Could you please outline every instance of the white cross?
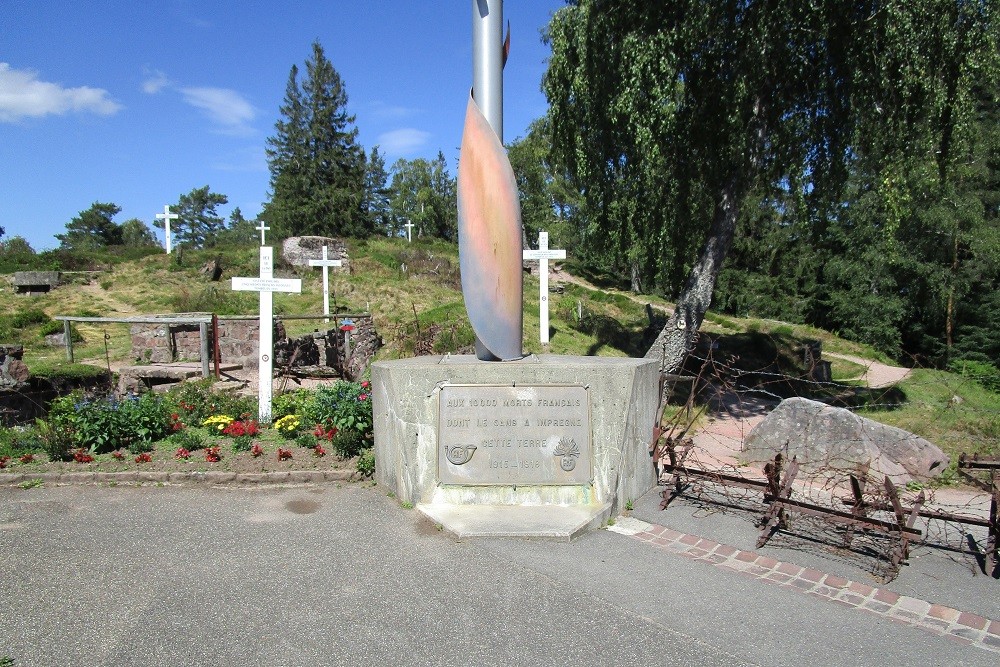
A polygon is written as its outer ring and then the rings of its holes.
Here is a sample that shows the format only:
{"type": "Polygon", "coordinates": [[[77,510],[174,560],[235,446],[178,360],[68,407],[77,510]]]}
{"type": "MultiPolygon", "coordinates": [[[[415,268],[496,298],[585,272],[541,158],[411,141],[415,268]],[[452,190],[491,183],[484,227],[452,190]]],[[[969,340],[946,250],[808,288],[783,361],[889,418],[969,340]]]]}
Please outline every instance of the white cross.
{"type": "Polygon", "coordinates": [[[255,227],[255,229],[261,232],[261,246],[265,246],[265,232],[272,229],[262,221],[258,227],[255,227]]]}
{"type": "Polygon", "coordinates": [[[323,278],[324,321],[329,323],[329,286],[328,273],[329,267],[338,267],[342,266],[342,261],[338,259],[328,259],[328,248],[324,245],[322,248],[322,259],[317,260],[312,259],[308,262],[310,266],[322,266],[323,278]]]}
{"type": "Polygon", "coordinates": [[[523,250],[523,260],[538,260],[540,264],[539,274],[540,280],[540,339],[543,344],[549,344],[548,272],[548,259],[566,259],[566,250],[548,248],[548,233],[540,230],[538,238],[538,250],[523,250]]]}
{"type": "Polygon", "coordinates": [[[404,225],[407,229],[407,236],[408,242],[412,242],[411,232],[412,230],[413,225],[414,226],[412,222],[408,220],[406,224],[404,225]]]}
{"type": "Polygon", "coordinates": [[[301,279],[273,279],[273,247],[261,246],[260,251],[260,276],[256,278],[232,277],[232,289],[239,291],[259,291],[260,314],[259,321],[259,422],[264,425],[271,422],[271,404],[273,373],[273,292],[297,293],[301,292],[301,279]]]}
{"type": "Polygon", "coordinates": [[[165,245],[167,254],[171,254],[171,230],[170,221],[173,220],[179,219],[179,215],[171,213],[169,205],[164,205],[164,213],[155,215],[155,218],[164,220],[165,224],[165,245]]]}

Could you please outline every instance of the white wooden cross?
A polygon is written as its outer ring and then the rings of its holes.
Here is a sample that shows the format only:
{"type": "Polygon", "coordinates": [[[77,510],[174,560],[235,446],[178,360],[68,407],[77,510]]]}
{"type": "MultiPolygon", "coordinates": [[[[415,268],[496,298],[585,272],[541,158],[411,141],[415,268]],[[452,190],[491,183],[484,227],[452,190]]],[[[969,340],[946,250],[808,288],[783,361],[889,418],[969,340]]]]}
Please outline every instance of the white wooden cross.
{"type": "Polygon", "coordinates": [[[338,267],[342,266],[342,261],[338,259],[328,259],[328,248],[324,245],[322,248],[322,259],[317,260],[313,259],[308,260],[309,265],[322,267],[323,275],[324,322],[329,322],[329,282],[328,273],[329,267],[338,267]]]}
{"type": "Polygon", "coordinates": [[[165,245],[167,254],[171,254],[171,220],[179,219],[179,215],[171,213],[169,205],[164,205],[164,213],[155,215],[155,218],[164,220],[165,226],[165,245]]]}
{"type": "Polygon", "coordinates": [[[408,242],[412,243],[412,237],[411,235],[413,224],[410,220],[407,220],[407,223],[404,225],[407,229],[407,236],[408,242]]]}
{"type": "Polygon", "coordinates": [[[255,228],[257,230],[261,232],[261,246],[265,246],[265,232],[271,229],[262,221],[259,226],[255,228]]]}
{"type": "Polygon", "coordinates": [[[277,279],[273,277],[273,247],[261,246],[260,251],[260,276],[256,278],[248,277],[232,277],[232,289],[238,291],[259,291],[260,314],[259,323],[259,385],[258,389],[259,399],[259,423],[266,424],[271,422],[271,408],[273,365],[273,292],[296,293],[301,292],[301,279],[277,279]]]}
{"type": "Polygon", "coordinates": [[[549,314],[548,291],[548,259],[566,259],[566,251],[561,249],[548,249],[548,233],[540,230],[538,238],[538,250],[523,250],[523,260],[538,260],[540,264],[539,276],[540,282],[540,339],[543,344],[549,344],[549,314]]]}

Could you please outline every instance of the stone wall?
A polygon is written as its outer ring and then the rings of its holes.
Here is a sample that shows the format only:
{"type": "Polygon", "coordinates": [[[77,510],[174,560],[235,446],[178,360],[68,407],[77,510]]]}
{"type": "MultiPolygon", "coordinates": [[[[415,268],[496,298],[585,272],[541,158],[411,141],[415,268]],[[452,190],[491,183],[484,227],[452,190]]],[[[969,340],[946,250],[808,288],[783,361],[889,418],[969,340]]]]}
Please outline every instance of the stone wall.
{"type": "MultiPolygon", "coordinates": [[[[349,378],[359,378],[383,343],[370,317],[357,317],[351,335],[350,355],[346,355],[343,332],[336,328],[317,332],[290,340],[280,319],[275,317],[273,336],[274,344],[274,366],[277,371],[291,363],[293,368],[312,367],[336,371],[337,375],[349,378]]],[[[136,324],[131,327],[132,357],[139,363],[168,363],[200,360],[200,341],[199,324],[136,324]]],[[[255,319],[228,319],[220,317],[218,323],[220,362],[226,364],[238,364],[247,369],[258,368],[259,321],[255,319]]],[[[211,330],[209,326],[209,351],[212,351],[211,330]]],[[[199,314],[184,314],[193,317],[199,314]]]]}
{"type": "MultiPolygon", "coordinates": [[[[196,324],[133,324],[130,331],[132,342],[132,355],[136,362],[148,363],[198,362],[201,358],[200,326],[196,324]]],[[[220,361],[227,364],[239,364],[245,367],[257,367],[257,342],[259,338],[259,320],[240,320],[219,318],[218,324],[220,361]]],[[[209,327],[209,353],[212,354],[211,326],[209,327]]],[[[195,317],[203,313],[177,315],[195,317]]]]}

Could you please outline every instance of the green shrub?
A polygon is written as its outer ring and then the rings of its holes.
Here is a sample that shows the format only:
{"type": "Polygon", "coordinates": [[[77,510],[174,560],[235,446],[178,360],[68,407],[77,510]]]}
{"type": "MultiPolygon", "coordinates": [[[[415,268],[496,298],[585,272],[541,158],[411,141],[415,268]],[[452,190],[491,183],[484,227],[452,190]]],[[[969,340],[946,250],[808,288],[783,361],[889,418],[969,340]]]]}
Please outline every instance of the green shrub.
{"type": "Polygon", "coordinates": [[[305,448],[314,448],[317,443],[317,439],[313,433],[301,433],[294,439],[297,446],[305,448]]]}
{"type": "Polygon", "coordinates": [[[331,441],[331,445],[335,452],[342,458],[347,459],[355,456],[361,453],[369,444],[364,433],[354,430],[338,431],[331,441]]]}
{"type": "Polygon", "coordinates": [[[365,448],[359,455],[356,464],[356,471],[364,478],[368,478],[372,477],[375,471],[375,456],[372,448],[365,448]]]}
{"type": "Polygon", "coordinates": [[[340,382],[315,390],[311,401],[303,409],[303,414],[308,423],[338,428],[339,433],[354,432],[361,434],[364,439],[369,439],[372,429],[372,401],[368,382],[340,382]]]}
{"type": "Polygon", "coordinates": [[[272,401],[272,424],[282,418],[291,415],[302,414],[304,407],[312,400],[313,392],[307,389],[295,389],[295,390],[284,392],[275,396],[272,401]]]}
{"type": "Polygon", "coordinates": [[[26,427],[0,428],[0,457],[6,456],[12,458],[16,458],[28,453],[39,451],[44,451],[43,443],[40,438],[36,427],[30,426],[26,427]]]}
{"type": "Polygon", "coordinates": [[[179,448],[183,448],[191,452],[205,448],[206,439],[204,435],[201,431],[189,427],[174,433],[169,438],[171,444],[175,445],[179,448]]]}
{"type": "Polygon", "coordinates": [[[54,400],[50,412],[50,420],[56,427],[69,428],[72,432],[75,446],[97,453],[109,452],[125,446],[134,454],[152,450],[152,443],[169,433],[169,409],[159,397],[149,393],[139,396],[129,395],[122,399],[111,396],[88,396],[78,391],[54,400]]]}
{"type": "Polygon", "coordinates": [[[242,435],[234,438],[231,449],[233,453],[245,452],[250,450],[253,438],[249,435],[242,435]]]}
{"type": "Polygon", "coordinates": [[[166,396],[166,401],[170,408],[170,412],[177,413],[182,421],[187,424],[201,425],[209,416],[226,415],[237,418],[256,415],[258,407],[256,398],[240,395],[233,392],[217,392],[212,390],[213,379],[208,379],[181,383],[179,387],[172,389],[166,396]]]}
{"type": "MultiPolygon", "coordinates": [[[[42,325],[39,333],[40,337],[56,334],[61,334],[65,332],[65,327],[63,321],[51,321],[42,325]]],[[[71,324],[70,328],[71,336],[73,342],[82,342],[85,340],[76,327],[77,326],[71,324]]]]}
{"type": "Polygon", "coordinates": [[[36,420],[35,429],[43,450],[52,461],[64,461],[72,459],[72,450],[74,446],[74,434],[71,427],[40,420],[36,420]]]}
{"type": "Polygon", "coordinates": [[[949,363],[949,370],[959,374],[967,378],[972,379],[987,389],[995,393],[1000,393],[1000,369],[993,365],[988,363],[968,360],[957,360],[949,363]]]}
{"type": "Polygon", "coordinates": [[[36,309],[25,310],[12,314],[10,322],[11,326],[16,329],[23,329],[28,326],[47,323],[52,320],[47,314],[40,310],[36,309]]]}

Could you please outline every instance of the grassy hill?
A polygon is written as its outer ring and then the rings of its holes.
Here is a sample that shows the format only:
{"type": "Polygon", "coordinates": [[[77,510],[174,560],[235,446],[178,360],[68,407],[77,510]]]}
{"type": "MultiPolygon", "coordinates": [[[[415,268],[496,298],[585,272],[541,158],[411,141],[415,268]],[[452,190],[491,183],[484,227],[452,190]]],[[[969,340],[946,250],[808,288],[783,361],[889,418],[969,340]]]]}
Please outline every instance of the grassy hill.
{"type": "MultiPolygon", "coordinates": [[[[0,342],[24,344],[26,362],[34,374],[66,369],[64,348],[45,345],[43,334],[62,330],[62,324],[49,319],[61,315],[110,317],[189,312],[215,312],[221,315],[254,315],[257,311],[257,295],[230,290],[230,277],[257,275],[257,250],[253,247],[227,247],[169,256],[159,253],[125,261],[98,255],[88,259],[83,272],[64,274],[69,283],[39,298],[16,296],[11,286],[0,283],[0,309],[9,316],[0,321],[0,342]],[[198,269],[219,256],[224,270],[223,280],[214,283],[198,269]]],[[[443,242],[378,239],[348,241],[350,272],[330,272],[331,300],[342,313],[370,312],[385,343],[377,358],[388,359],[412,356],[418,347],[439,352],[470,352],[474,340],[461,295],[457,247],[443,242]]],[[[524,352],[610,356],[642,356],[662,324],[671,305],[662,299],[596,286],[577,276],[585,274],[570,261],[556,283],[562,290],[550,295],[551,343],[544,351],[539,341],[538,277],[525,275],[524,352]]],[[[926,436],[948,451],[1000,455],[1000,398],[967,378],[939,371],[919,370],[891,391],[853,392],[870,416],[926,436]]],[[[742,382],[755,375],[802,375],[802,348],[808,341],[820,341],[824,350],[876,360],[881,357],[872,350],[815,328],[772,321],[709,314],[704,324],[699,354],[709,354],[725,368],[737,368],[742,382]]],[[[82,323],[75,325],[82,339],[74,347],[77,360],[103,366],[106,362],[131,363],[129,325],[82,323]]],[[[322,312],[322,272],[295,268],[276,257],[275,276],[302,278],[302,294],[274,296],[276,314],[318,314],[322,312]]],[[[831,357],[833,378],[848,386],[865,371],[864,365],[831,357]]],[[[323,327],[322,320],[286,320],[290,336],[323,327]]],[[[779,390],[776,395],[799,393],[795,388],[779,390]]],[[[817,389],[817,397],[830,396],[817,389]]]]}

